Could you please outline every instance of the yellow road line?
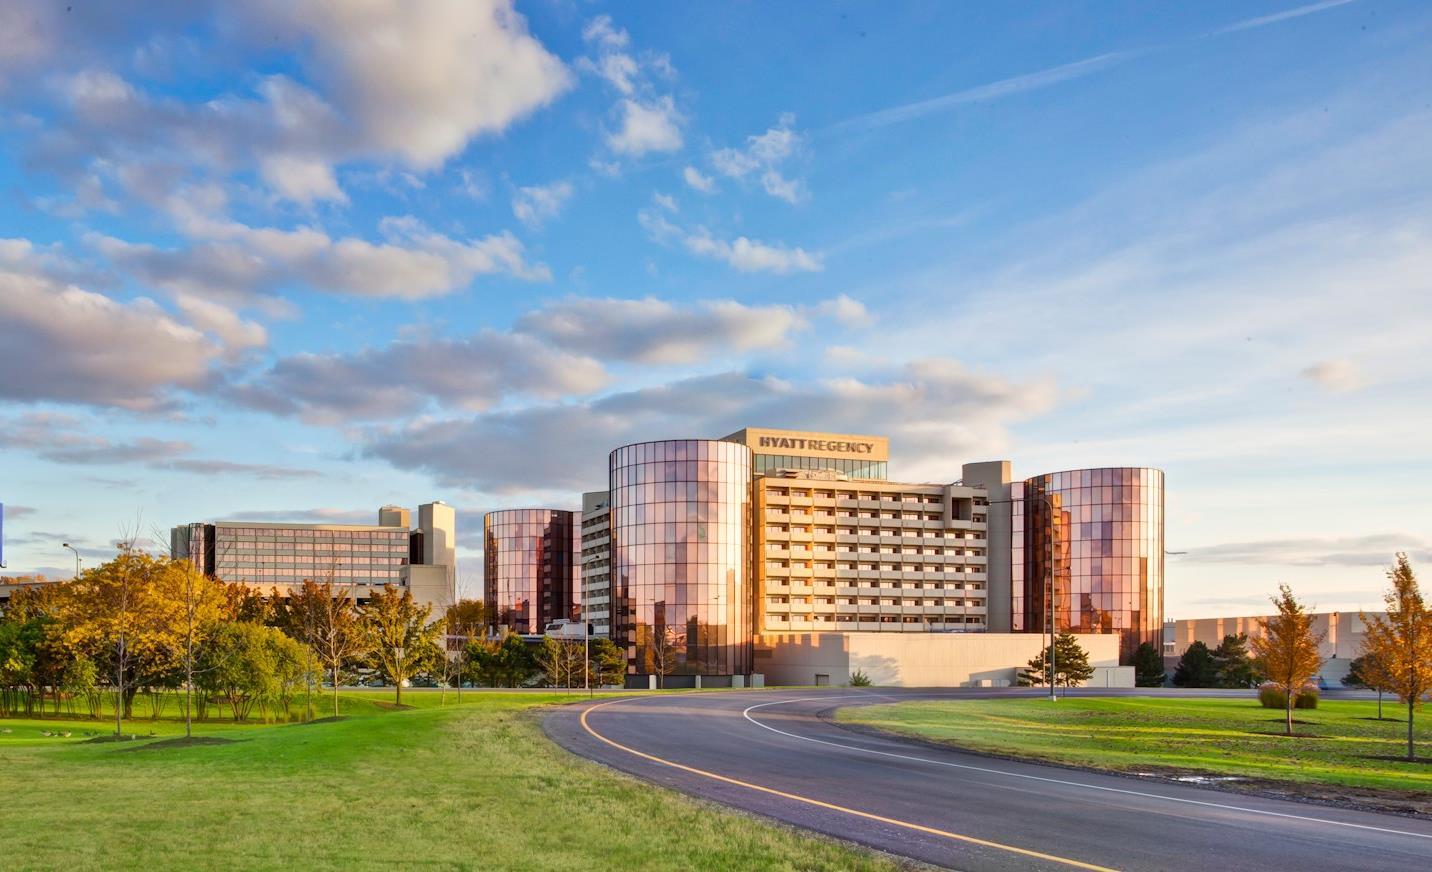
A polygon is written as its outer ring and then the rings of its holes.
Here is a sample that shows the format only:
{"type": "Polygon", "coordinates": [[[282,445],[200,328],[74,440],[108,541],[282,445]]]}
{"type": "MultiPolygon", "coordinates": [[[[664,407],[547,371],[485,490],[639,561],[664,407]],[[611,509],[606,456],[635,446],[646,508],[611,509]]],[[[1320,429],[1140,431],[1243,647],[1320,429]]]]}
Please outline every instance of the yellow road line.
{"type": "Polygon", "coordinates": [[[790,800],[932,835],[979,846],[1001,850],[1029,857],[1098,872],[1116,872],[1110,868],[947,831],[897,819],[891,818],[748,782],[682,764],[640,751],[619,743],[595,731],[588,722],[588,716],[591,711],[628,700],[613,700],[585,708],[580,715],[580,723],[585,731],[603,743],[643,759],[707,778],[790,800]]]}

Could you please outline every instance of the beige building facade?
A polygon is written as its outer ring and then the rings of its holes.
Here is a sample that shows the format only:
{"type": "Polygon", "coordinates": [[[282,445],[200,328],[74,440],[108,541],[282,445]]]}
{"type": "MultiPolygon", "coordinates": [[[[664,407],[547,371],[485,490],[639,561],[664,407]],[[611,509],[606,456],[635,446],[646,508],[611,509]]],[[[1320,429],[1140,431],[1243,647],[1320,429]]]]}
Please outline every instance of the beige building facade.
{"type": "MultiPolygon", "coordinates": [[[[1037,635],[1021,634],[880,633],[876,632],[818,633],[766,633],[757,638],[755,646],[756,671],[763,674],[768,685],[848,685],[852,672],[861,671],[877,686],[953,687],[1013,687],[1019,669],[1043,652],[1047,640],[1037,635]]],[[[1076,636],[1096,671],[1086,686],[1134,687],[1134,667],[1119,665],[1119,637],[1107,634],[1086,634],[1076,636]]]]}

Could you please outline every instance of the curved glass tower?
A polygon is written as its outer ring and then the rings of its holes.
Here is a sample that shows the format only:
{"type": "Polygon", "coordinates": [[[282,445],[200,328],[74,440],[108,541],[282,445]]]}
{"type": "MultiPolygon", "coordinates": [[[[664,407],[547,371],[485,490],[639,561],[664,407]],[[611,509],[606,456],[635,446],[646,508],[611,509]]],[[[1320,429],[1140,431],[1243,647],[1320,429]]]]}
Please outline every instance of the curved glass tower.
{"type": "Polygon", "coordinates": [[[489,512],[484,517],[484,596],[490,620],[499,627],[523,634],[539,634],[553,621],[560,619],[580,619],[580,520],[577,512],[552,509],[514,509],[489,512]]]}
{"type": "Polygon", "coordinates": [[[734,675],[752,672],[752,600],[748,580],[751,452],[745,445],[715,440],[669,440],[639,443],[616,449],[609,456],[611,527],[611,577],[615,639],[628,648],[628,673],[652,675],[734,675]]]}
{"type": "Polygon", "coordinates": [[[1121,634],[1121,662],[1129,663],[1138,644],[1148,641],[1161,651],[1163,607],[1164,551],[1164,475],[1158,469],[1118,467],[1064,471],[1033,477],[1012,486],[1012,629],[1016,632],[1049,632],[1050,601],[1047,595],[1052,580],[1054,621],[1057,632],[1121,634]]]}

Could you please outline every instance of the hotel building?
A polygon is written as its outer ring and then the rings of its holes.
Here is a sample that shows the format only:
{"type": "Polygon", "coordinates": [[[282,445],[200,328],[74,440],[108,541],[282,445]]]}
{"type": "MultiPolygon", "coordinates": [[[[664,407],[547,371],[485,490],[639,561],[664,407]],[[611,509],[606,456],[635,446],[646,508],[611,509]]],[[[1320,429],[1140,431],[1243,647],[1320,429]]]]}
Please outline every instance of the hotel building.
{"type": "Polygon", "coordinates": [[[584,492],[581,522],[581,599],[585,613],[585,620],[590,623],[592,635],[602,637],[611,637],[612,608],[611,603],[610,496],[608,491],[584,492]]]}
{"type": "Polygon", "coordinates": [[[379,509],[378,524],[312,524],[245,521],[196,522],[172,527],[170,535],[171,552],[175,558],[191,560],[203,573],[230,582],[239,582],[284,595],[307,580],[350,586],[356,601],[367,601],[375,591],[389,584],[411,590],[415,600],[432,606],[437,613],[454,601],[456,522],[454,508],[438,501],[419,506],[419,527],[411,529],[408,509],[389,505],[379,509]]]}
{"type": "Polygon", "coordinates": [[[496,627],[521,634],[541,634],[550,623],[560,619],[574,620],[580,617],[581,588],[580,577],[582,544],[579,512],[556,509],[516,509],[490,512],[484,516],[484,597],[489,614],[496,627]]]}

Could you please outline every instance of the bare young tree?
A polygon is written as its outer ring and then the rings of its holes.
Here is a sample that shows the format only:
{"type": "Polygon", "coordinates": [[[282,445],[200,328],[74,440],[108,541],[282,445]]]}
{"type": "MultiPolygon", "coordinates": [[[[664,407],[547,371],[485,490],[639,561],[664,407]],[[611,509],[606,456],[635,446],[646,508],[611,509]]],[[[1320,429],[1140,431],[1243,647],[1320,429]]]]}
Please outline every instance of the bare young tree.
{"type": "Polygon", "coordinates": [[[1280,586],[1279,596],[1271,598],[1278,611],[1278,615],[1258,621],[1263,633],[1252,640],[1255,669],[1285,694],[1285,723],[1287,736],[1293,734],[1293,709],[1297,695],[1319,670],[1323,661],[1318,649],[1323,634],[1316,634],[1311,630],[1312,616],[1293,595],[1289,586],[1285,584],[1280,586]]]}
{"type": "Polygon", "coordinates": [[[321,586],[320,609],[316,616],[316,629],[312,646],[331,678],[332,688],[333,716],[338,717],[340,675],[344,665],[367,654],[370,649],[370,640],[357,611],[351,589],[346,585],[335,585],[331,579],[321,586]]]}

